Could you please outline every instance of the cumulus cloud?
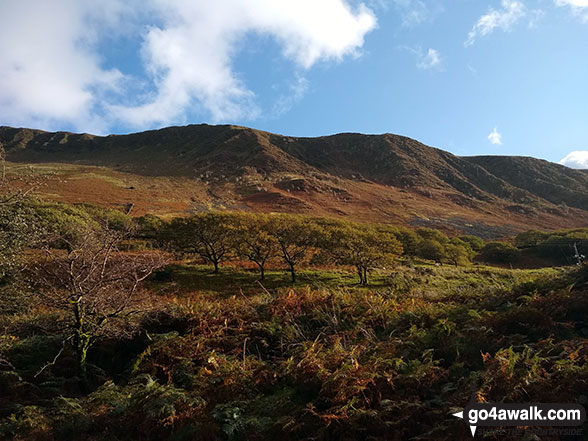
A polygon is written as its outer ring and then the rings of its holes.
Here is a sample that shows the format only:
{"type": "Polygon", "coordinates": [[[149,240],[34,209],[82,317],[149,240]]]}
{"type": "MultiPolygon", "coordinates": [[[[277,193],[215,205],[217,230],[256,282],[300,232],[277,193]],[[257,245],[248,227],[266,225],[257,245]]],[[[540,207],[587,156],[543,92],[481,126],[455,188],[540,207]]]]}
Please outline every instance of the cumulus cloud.
{"type": "Polygon", "coordinates": [[[560,162],[560,164],[564,165],[571,168],[578,169],[588,169],[588,151],[573,151],[563,158],[560,162]]]}
{"type": "Polygon", "coordinates": [[[0,120],[15,125],[46,125],[55,120],[67,120],[78,126],[88,126],[100,129],[104,125],[91,113],[101,94],[119,88],[123,75],[116,69],[101,68],[98,55],[92,48],[99,27],[107,28],[114,24],[108,14],[117,4],[107,0],[101,8],[88,8],[88,3],[81,0],[25,1],[20,0],[3,0],[0,4],[0,15],[3,19],[0,29],[0,120]]]}
{"type": "MultiPolygon", "coordinates": [[[[259,112],[254,94],[234,69],[234,58],[251,34],[268,36],[278,43],[284,57],[292,62],[296,71],[303,72],[323,60],[341,61],[344,57],[359,55],[366,34],[376,27],[376,17],[363,3],[354,8],[344,0],[226,0],[215,2],[204,0],[158,0],[132,1],[136,8],[121,0],[106,0],[98,6],[89,0],[3,0],[0,4],[3,25],[0,30],[0,118],[12,124],[45,125],[53,121],[66,121],[84,130],[91,126],[107,126],[116,120],[139,128],[178,121],[191,109],[198,108],[207,112],[214,121],[256,116],[259,112]],[[125,76],[115,68],[105,68],[98,43],[122,28],[137,33],[130,37],[140,39],[143,73],[138,77],[125,76]],[[148,12],[140,16],[136,10],[148,12]]],[[[293,93],[298,93],[305,88],[300,86],[293,93]]]]}
{"type": "Polygon", "coordinates": [[[425,53],[421,51],[418,52],[418,59],[417,66],[419,69],[426,70],[437,68],[441,68],[442,60],[440,53],[436,49],[429,48],[427,52],[425,53]]]}
{"type": "Polygon", "coordinates": [[[525,17],[527,13],[527,9],[521,1],[513,0],[501,0],[501,9],[495,9],[491,8],[485,15],[481,16],[471,30],[465,43],[465,47],[473,45],[478,38],[488,35],[496,29],[501,29],[504,31],[508,31],[520,20],[525,17]]]}
{"type": "Polygon", "coordinates": [[[502,134],[498,131],[499,130],[495,127],[492,132],[488,135],[488,138],[491,143],[495,145],[502,145],[502,134]]]}

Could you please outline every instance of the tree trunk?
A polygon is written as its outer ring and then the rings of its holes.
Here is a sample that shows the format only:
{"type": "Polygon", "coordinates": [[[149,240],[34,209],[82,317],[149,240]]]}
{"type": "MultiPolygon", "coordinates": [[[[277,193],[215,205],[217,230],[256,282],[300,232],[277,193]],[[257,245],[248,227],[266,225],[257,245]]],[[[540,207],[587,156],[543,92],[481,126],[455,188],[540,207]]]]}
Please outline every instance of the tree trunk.
{"type": "Polygon", "coordinates": [[[367,273],[367,268],[364,267],[363,270],[363,284],[366,285],[368,284],[367,273]]]}
{"type": "Polygon", "coordinates": [[[77,334],[76,337],[75,347],[77,359],[77,364],[80,386],[81,391],[85,393],[89,392],[89,388],[87,372],[87,357],[88,351],[91,346],[91,338],[85,334],[77,334]]]}
{"type": "Polygon", "coordinates": [[[219,272],[219,264],[218,260],[213,260],[214,269],[213,274],[218,274],[219,272]]]}
{"type": "Polygon", "coordinates": [[[295,269],[293,264],[288,264],[290,265],[291,279],[292,283],[294,283],[296,282],[296,278],[295,269]]]}
{"type": "Polygon", "coordinates": [[[264,267],[263,265],[259,265],[260,269],[260,277],[261,281],[264,281],[265,279],[265,274],[264,267]]]}
{"type": "Polygon", "coordinates": [[[357,267],[357,271],[359,278],[360,282],[359,282],[362,286],[364,283],[362,270],[360,266],[357,267]]]}
{"type": "Polygon", "coordinates": [[[74,314],[76,322],[76,331],[74,337],[74,347],[77,358],[77,365],[80,382],[80,387],[83,392],[88,392],[87,363],[86,365],[87,357],[87,353],[91,345],[91,338],[85,331],[84,323],[85,313],[82,303],[82,297],[79,297],[77,301],[74,304],[74,314]]]}

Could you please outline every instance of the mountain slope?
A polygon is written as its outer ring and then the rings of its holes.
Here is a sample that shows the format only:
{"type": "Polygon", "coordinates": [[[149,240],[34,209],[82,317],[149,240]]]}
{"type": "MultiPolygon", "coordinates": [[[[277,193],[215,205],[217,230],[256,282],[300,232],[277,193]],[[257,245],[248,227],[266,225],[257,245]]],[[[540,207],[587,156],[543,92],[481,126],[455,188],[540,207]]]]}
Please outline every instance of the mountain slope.
{"type": "Polygon", "coordinates": [[[564,203],[577,208],[588,209],[588,172],[584,170],[575,170],[561,165],[530,157],[484,156],[466,158],[470,163],[478,165],[492,173],[500,176],[502,180],[512,185],[533,193],[539,197],[556,204],[564,203]]]}
{"type": "Polygon", "coordinates": [[[5,147],[9,162],[46,165],[52,172],[46,193],[56,198],[94,201],[113,204],[133,203],[140,207],[138,213],[153,212],[176,215],[187,209],[243,209],[315,213],[348,216],[361,220],[380,220],[449,228],[495,236],[531,226],[545,229],[588,225],[588,173],[532,158],[508,157],[459,157],[408,138],[391,134],[367,135],[348,133],[315,138],[288,137],[236,126],[191,125],[124,135],[98,136],[0,127],[0,141],[5,147]],[[104,187],[100,199],[87,189],[112,184],[110,189],[104,187]],[[170,207],[164,209],[166,198],[170,199],[170,207]]]}

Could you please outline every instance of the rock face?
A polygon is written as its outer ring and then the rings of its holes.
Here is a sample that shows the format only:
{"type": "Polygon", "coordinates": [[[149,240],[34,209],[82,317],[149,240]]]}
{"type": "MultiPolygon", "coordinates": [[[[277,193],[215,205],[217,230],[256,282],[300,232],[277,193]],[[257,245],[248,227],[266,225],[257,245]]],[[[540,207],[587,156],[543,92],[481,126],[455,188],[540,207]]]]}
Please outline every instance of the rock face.
{"type": "Polygon", "coordinates": [[[534,158],[501,156],[459,157],[408,138],[391,134],[367,135],[348,133],[316,138],[288,137],[237,126],[190,125],[125,135],[100,136],[0,127],[0,141],[5,147],[9,162],[30,164],[51,163],[106,167],[114,173],[139,176],[143,179],[171,178],[196,183],[201,194],[190,195],[190,200],[205,203],[210,194],[214,195],[213,208],[234,208],[344,215],[356,218],[425,223],[455,225],[460,218],[464,224],[480,222],[515,230],[530,226],[547,229],[588,225],[588,173],[534,158]]]}

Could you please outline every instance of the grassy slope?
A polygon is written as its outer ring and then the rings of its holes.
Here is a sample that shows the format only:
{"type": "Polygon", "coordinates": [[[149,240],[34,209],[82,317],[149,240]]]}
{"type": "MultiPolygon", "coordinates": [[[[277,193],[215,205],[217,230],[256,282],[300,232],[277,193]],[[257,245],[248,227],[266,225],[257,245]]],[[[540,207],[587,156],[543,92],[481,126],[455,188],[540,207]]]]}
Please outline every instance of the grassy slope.
{"type": "MultiPolygon", "coordinates": [[[[344,189],[331,190],[320,187],[308,190],[291,190],[264,180],[258,176],[250,176],[239,182],[213,184],[205,181],[178,176],[151,177],[115,170],[109,167],[52,163],[40,163],[31,167],[18,164],[9,164],[9,172],[16,176],[28,176],[33,173],[41,176],[40,183],[35,192],[40,198],[74,203],[81,202],[94,203],[116,208],[122,208],[134,204],[132,215],[139,216],[149,213],[167,218],[185,214],[191,210],[243,210],[247,211],[301,213],[349,218],[366,222],[378,221],[417,226],[427,226],[451,232],[459,231],[487,238],[503,237],[530,228],[537,228],[545,230],[586,226],[586,218],[577,210],[569,209],[569,219],[550,213],[528,215],[516,211],[498,210],[492,205],[472,207],[451,201],[441,192],[432,197],[374,183],[358,182],[346,182],[344,189]]],[[[12,185],[28,186],[25,177],[20,181],[15,181],[12,185]]]]}

